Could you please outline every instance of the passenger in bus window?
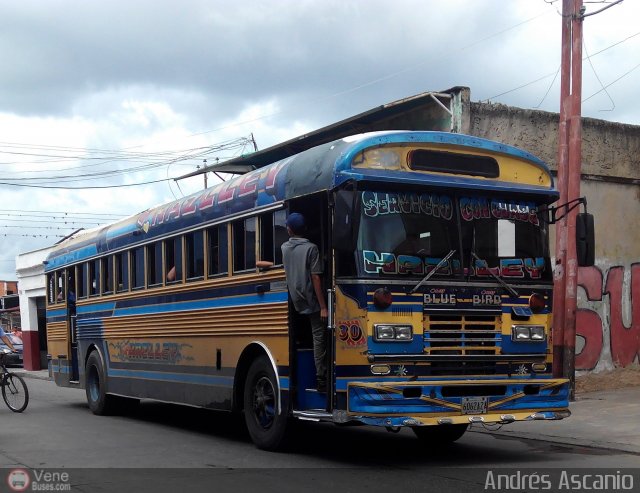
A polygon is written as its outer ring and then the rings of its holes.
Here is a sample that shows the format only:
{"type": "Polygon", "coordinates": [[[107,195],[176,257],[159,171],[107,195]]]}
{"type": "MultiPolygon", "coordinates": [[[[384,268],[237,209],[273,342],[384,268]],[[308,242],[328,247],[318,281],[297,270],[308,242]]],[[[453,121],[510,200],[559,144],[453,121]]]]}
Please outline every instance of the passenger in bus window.
{"type": "Polygon", "coordinates": [[[317,390],[321,392],[326,392],[326,352],[327,340],[326,321],[328,314],[327,308],[322,287],[322,280],[323,268],[317,246],[304,237],[306,230],[305,217],[301,214],[292,212],[287,219],[286,224],[288,233],[290,237],[282,246],[283,261],[289,293],[295,309],[299,314],[307,316],[311,326],[313,341],[314,358],[316,370],[317,390]]]}
{"type": "Polygon", "coordinates": [[[406,238],[394,249],[394,253],[398,254],[413,255],[421,255],[423,256],[429,254],[430,237],[430,233],[407,233],[406,238]]]}
{"type": "Polygon", "coordinates": [[[169,270],[167,274],[167,280],[168,282],[172,282],[176,280],[176,270],[175,266],[172,266],[169,270]]]}

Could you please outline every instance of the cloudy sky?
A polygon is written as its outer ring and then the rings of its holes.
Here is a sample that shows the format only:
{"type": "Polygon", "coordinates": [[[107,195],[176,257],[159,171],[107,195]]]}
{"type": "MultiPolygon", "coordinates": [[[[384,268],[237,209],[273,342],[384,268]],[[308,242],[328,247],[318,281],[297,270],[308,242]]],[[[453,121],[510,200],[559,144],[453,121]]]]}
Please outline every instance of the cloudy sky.
{"type": "MultiPolygon", "coordinates": [[[[252,151],[251,134],[261,149],[388,102],[430,90],[442,90],[458,85],[470,86],[472,101],[489,100],[521,107],[558,111],[559,87],[561,1],[543,0],[210,0],[23,0],[0,2],[0,174],[0,280],[15,279],[15,255],[52,244],[75,229],[105,223],[195,191],[203,186],[202,176],[176,183],[171,179],[194,170],[207,158],[208,164],[252,151]]],[[[640,81],[640,0],[627,0],[585,20],[584,100],[583,115],[640,125],[640,100],[635,93],[640,81]]],[[[587,14],[603,8],[603,2],[586,2],[587,14]]]]}

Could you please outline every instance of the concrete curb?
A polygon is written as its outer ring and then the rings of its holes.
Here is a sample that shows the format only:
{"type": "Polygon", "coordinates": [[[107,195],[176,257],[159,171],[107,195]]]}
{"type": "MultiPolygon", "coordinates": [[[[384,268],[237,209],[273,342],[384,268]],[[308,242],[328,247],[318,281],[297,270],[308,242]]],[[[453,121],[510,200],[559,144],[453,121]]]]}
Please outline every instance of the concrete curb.
{"type": "Polygon", "coordinates": [[[47,370],[35,371],[30,371],[22,369],[10,369],[11,373],[17,374],[25,378],[37,379],[42,380],[48,380],[52,381],[52,379],[49,375],[47,370]]]}
{"type": "Polygon", "coordinates": [[[612,442],[605,442],[576,437],[558,436],[524,432],[518,431],[496,431],[484,430],[476,428],[468,430],[471,432],[482,433],[516,439],[522,439],[540,441],[551,443],[589,448],[628,453],[636,455],[640,455],[640,446],[632,444],[628,444],[612,442]]]}

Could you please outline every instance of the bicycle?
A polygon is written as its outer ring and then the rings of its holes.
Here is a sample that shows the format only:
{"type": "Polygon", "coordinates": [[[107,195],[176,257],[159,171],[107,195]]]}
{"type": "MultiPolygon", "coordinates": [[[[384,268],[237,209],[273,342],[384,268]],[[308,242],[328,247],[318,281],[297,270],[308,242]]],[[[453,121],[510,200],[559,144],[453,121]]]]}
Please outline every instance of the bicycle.
{"type": "Polygon", "coordinates": [[[11,411],[19,413],[23,412],[26,408],[29,402],[29,394],[27,386],[23,378],[19,375],[10,372],[7,368],[5,362],[5,355],[9,353],[9,350],[4,350],[0,355],[0,365],[2,372],[0,383],[2,387],[2,395],[5,402],[11,411]]]}

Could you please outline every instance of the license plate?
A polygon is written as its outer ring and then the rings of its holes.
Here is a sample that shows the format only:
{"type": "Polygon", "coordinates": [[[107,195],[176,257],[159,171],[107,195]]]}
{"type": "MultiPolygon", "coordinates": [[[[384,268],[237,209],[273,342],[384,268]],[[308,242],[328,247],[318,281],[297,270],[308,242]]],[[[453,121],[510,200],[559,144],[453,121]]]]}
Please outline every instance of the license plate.
{"type": "Polygon", "coordinates": [[[462,414],[474,414],[472,415],[481,414],[486,414],[488,409],[489,397],[462,397],[462,414]]]}

